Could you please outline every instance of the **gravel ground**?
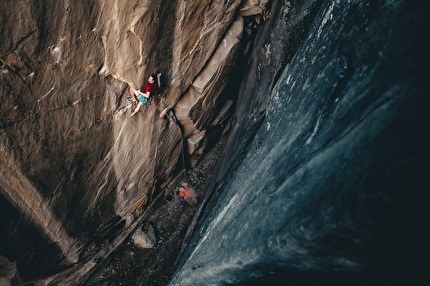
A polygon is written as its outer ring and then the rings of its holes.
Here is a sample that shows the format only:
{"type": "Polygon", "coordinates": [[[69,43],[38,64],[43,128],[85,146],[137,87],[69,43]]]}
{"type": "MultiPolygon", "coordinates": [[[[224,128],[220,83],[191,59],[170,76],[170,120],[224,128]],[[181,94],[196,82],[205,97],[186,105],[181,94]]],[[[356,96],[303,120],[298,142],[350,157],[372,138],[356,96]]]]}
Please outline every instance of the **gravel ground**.
{"type": "MultiPolygon", "coordinates": [[[[170,277],[174,270],[174,264],[181,248],[182,242],[188,227],[197,209],[197,206],[193,206],[178,197],[174,196],[170,201],[166,200],[156,209],[146,222],[151,223],[155,230],[157,242],[153,249],[142,249],[135,246],[130,238],[120,247],[105,261],[98,272],[94,274],[89,285],[93,286],[140,285],[167,285],[170,277]]],[[[205,155],[195,168],[187,172],[187,181],[192,188],[197,192],[198,197],[202,197],[207,187],[212,175],[217,161],[224,145],[224,140],[221,140],[205,155]]]]}

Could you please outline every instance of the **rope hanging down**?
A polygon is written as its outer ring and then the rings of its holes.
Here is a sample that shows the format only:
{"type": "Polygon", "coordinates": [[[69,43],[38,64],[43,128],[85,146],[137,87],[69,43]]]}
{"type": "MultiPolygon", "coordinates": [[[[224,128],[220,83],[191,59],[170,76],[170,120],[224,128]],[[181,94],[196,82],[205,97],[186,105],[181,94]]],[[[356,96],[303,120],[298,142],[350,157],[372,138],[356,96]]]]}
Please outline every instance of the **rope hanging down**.
{"type": "MultiPolygon", "coordinates": [[[[181,135],[182,139],[181,155],[182,157],[182,165],[183,171],[182,169],[184,179],[186,182],[186,176],[185,155],[185,150],[184,152],[185,146],[185,138],[176,118],[174,114],[170,114],[172,113],[171,108],[167,107],[163,110],[158,106],[156,101],[154,100],[155,101],[150,101],[149,104],[154,106],[160,113],[160,118],[162,118],[167,115],[168,116],[170,121],[175,124],[179,131],[181,135]]],[[[126,112],[127,108],[123,107],[121,109],[123,113],[126,112]]],[[[128,100],[133,101],[135,101],[130,99],[132,98],[127,98],[128,100]]]]}
{"type": "MultiPolygon", "coordinates": [[[[185,146],[185,139],[181,131],[182,139],[182,157],[183,169],[183,173],[184,181],[186,181],[186,175],[185,158],[184,150],[185,146]]],[[[178,125],[177,125],[179,129],[180,129],[178,125]]]]}
{"type": "Polygon", "coordinates": [[[182,141],[181,153],[182,159],[182,165],[183,171],[182,169],[184,181],[186,181],[186,177],[187,177],[186,173],[185,156],[185,150],[184,152],[185,146],[185,140],[186,140],[176,118],[174,114],[169,113],[173,113],[169,107],[168,107],[163,110],[162,110],[158,107],[156,102],[154,100],[153,104],[156,109],[160,112],[160,116],[161,118],[167,115],[172,123],[176,124],[175,125],[178,129],[181,135],[182,141]]]}

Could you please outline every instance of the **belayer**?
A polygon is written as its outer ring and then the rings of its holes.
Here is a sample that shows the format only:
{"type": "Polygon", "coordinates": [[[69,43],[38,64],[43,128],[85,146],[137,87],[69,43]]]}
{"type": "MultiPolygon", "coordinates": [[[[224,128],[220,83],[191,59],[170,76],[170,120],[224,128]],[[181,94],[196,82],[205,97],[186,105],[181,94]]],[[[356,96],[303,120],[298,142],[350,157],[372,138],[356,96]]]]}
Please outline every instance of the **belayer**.
{"type": "Polygon", "coordinates": [[[140,109],[142,105],[147,103],[148,101],[151,102],[153,96],[157,91],[157,90],[161,85],[160,76],[161,78],[161,73],[157,73],[157,84],[155,81],[155,75],[150,75],[144,89],[143,90],[143,86],[140,90],[135,89],[129,82],[130,89],[130,93],[136,97],[139,102],[138,103],[135,109],[130,116],[134,116],[140,109]]]}
{"type": "Polygon", "coordinates": [[[196,193],[194,189],[188,185],[189,184],[184,182],[180,184],[179,191],[177,191],[177,195],[181,198],[183,199],[192,206],[194,206],[197,202],[197,197],[196,193]]]}

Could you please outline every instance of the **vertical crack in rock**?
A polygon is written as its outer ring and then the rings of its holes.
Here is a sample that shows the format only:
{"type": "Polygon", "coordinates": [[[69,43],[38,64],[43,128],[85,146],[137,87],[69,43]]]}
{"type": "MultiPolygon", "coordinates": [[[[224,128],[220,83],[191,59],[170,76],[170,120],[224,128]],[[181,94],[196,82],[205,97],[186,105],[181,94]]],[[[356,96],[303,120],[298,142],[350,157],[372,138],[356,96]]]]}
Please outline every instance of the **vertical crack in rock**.
{"type": "Polygon", "coordinates": [[[195,153],[203,142],[202,141],[205,137],[205,129],[210,121],[215,115],[208,111],[214,111],[217,106],[217,99],[221,94],[227,82],[225,79],[233,67],[243,31],[243,21],[242,17],[238,17],[233,23],[222,40],[220,42],[216,50],[203,69],[195,79],[188,90],[175,105],[174,111],[184,130],[184,135],[187,139],[188,153],[191,154],[195,153]]]}
{"type": "Polygon", "coordinates": [[[172,78],[168,92],[167,97],[171,102],[171,107],[175,104],[183,93],[187,90],[194,79],[201,71],[215,51],[221,39],[234,19],[234,15],[241,1],[223,1],[206,5],[202,5],[200,1],[186,1],[179,4],[176,15],[176,24],[174,36],[173,51],[173,55],[172,78]]]}
{"type": "Polygon", "coordinates": [[[137,23],[141,20],[148,9],[147,7],[138,7],[132,15],[133,19],[131,23],[131,25],[130,30],[137,39],[139,43],[139,58],[138,65],[142,65],[144,62],[144,57],[143,50],[144,48],[143,43],[143,39],[139,37],[138,33],[135,31],[137,23]]]}
{"type": "Polygon", "coordinates": [[[99,73],[105,76],[110,75],[125,82],[132,82],[136,85],[143,80],[147,65],[145,57],[156,43],[151,41],[146,41],[143,39],[150,39],[149,34],[151,31],[144,28],[152,18],[151,11],[149,11],[150,1],[130,1],[126,4],[119,1],[111,2],[106,2],[102,1],[101,6],[102,13],[101,17],[101,21],[103,33],[102,37],[105,51],[105,58],[103,66],[99,73]]]}

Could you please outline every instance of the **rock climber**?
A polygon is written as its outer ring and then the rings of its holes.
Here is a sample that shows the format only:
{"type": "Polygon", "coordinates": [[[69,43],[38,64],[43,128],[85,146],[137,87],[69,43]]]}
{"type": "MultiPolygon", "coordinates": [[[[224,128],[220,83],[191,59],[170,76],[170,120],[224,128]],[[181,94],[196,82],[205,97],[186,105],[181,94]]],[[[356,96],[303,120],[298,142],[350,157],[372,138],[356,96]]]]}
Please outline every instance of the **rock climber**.
{"type": "Polygon", "coordinates": [[[160,78],[162,73],[158,73],[157,76],[157,84],[155,81],[155,75],[150,75],[144,89],[138,90],[133,87],[131,83],[129,83],[130,89],[131,94],[135,96],[138,100],[139,101],[137,105],[135,110],[132,112],[131,116],[133,116],[139,111],[143,104],[145,104],[149,101],[151,101],[152,97],[156,92],[159,87],[161,86],[161,82],[160,78]]]}

